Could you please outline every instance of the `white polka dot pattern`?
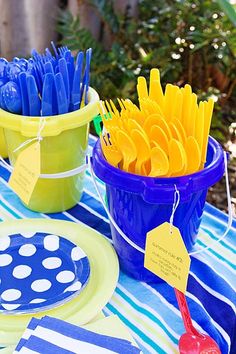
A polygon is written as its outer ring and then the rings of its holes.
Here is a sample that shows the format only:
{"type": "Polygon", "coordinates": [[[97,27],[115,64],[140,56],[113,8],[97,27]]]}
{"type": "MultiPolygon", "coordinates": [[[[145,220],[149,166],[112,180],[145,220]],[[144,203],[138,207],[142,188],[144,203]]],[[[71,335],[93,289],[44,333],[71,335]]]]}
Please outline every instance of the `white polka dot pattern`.
{"type": "Polygon", "coordinates": [[[57,257],[51,257],[44,259],[42,263],[45,268],[48,269],[55,269],[60,267],[62,263],[61,259],[57,257]]]}
{"type": "Polygon", "coordinates": [[[76,291],[80,290],[82,286],[81,282],[78,281],[74,283],[73,284],[65,289],[64,292],[71,291],[76,291]]]}
{"type": "Polygon", "coordinates": [[[61,271],[56,277],[57,281],[61,283],[68,283],[74,280],[75,278],[75,274],[71,271],[61,271]]]}
{"type": "Polygon", "coordinates": [[[80,293],[87,284],[90,273],[90,268],[88,259],[85,253],[77,246],[67,239],[53,234],[48,234],[40,232],[31,232],[26,231],[21,234],[1,235],[0,240],[0,312],[9,313],[32,313],[50,309],[67,301],[76,294],[80,293]]]}
{"type": "Polygon", "coordinates": [[[26,278],[31,274],[32,270],[32,268],[26,265],[18,265],[20,266],[16,266],[13,271],[13,276],[18,279],[22,279],[26,278]]]}
{"type": "Polygon", "coordinates": [[[20,291],[16,289],[7,289],[9,290],[6,290],[1,294],[1,298],[5,301],[14,301],[20,298],[21,296],[21,291],[20,291]]]}
{"type": "Polygon", "coordinates": [[[34,304],[35,302],[35,304],[45,302],[43,301],[47,301],[45,299],[37,298],[36,298],[32,300],[31,299],[30,304],[34,304]]]}
{"type": "Polygon", "coordinates": [[[0,251],[5,251],[10,245],[10,238],[11,237],[8,236],[0,238],[0,251]]]}
{"type": "Polygon", "coordinates": [[[12,261],[12,257],[8,254],[4,254],[0,255],[0,267],[6,266],[10,264],[12,261]]]}
{"type": "Polygon", "coordinates": [[[19,254],[22,256],[29,257],[35,254],[36,250],[37,250],[35,246],[31,244],[24,244],[26,245],[22,245],[19,250],[19,254]]]}
{"type": "Polygon", "coordinates": [[[87,256],[85,254],[83,251],[80,247],[76,247],[72,249],[71,254],[71,258],[75,261],[77,261],[87,256]]]}
{"type": "Polygon", "coordinates": [[[58,250],[59,246],[59,237],[55,235],[49,235],[45,237],[44,241],[44,245],[45,249],[46,249],[50,251],[54,251],[58,250]]]}
{"type": "Polygon", "coordinates": [[[3,302],[2,306],[3,308],[9,311],[15,310],[20,307],[20,304],[4,304],[3,302]]]}
{"type": "Polygon", "coordinates": [[[21,233],[22,236],[26,238],[30,238],[34,236],[35,234],[35,232],[33,231],[29,231],[21,233]]]}
{"type": "Polygon", "coordinates": [[[39,280],[35,280],[31,285],[32,290],[34,290],[36,292],[43,292],[48,290],[49,288],[50,290],[51,285],[52,285],[50,281],[46,279],[37,279],[39,280]]]}

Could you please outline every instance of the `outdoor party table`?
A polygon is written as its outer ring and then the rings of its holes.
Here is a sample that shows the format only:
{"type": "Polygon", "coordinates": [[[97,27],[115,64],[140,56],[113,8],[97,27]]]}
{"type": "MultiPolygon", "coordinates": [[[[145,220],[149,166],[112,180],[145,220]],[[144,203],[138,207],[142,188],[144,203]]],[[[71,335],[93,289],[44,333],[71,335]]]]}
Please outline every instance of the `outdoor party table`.
{"type": "MultiPolygon", "coordinates": [[[[219,345],[223,354],[230,353],[236,353],[236,318],[235,314],[236,296],[236,220],[231,229],[223,240],[204,252],[191,256],[191,265],[186,296],[194,324],[199,331],[207,333],[215,339],[219,345]]],[[[105,315],[117,314],[130,331],[142,350],[144,354],[153,353],[166,354],[178,353],[178,340],[185,331],[175,296],[173,288],[164,282],[148,284],[136,281],[120,271],[120,276],[115,292],[103,311],[105,315]]],[[[32,212],[23,206],[19,199],[8,186],[9,172],[1,165],[0,170],[0,217],[1,221],[12,219],[31,218],[48,218],[65,220],[77,223],[81,222],[103,234],[106,238],[111,239],[109,221],[96,193],[89,171],[86,171],[83,196],[80,202],[74,207],[66,212],[50,214],[44,214],[32,212]]],[[[212,206],[206,204],[200,230],[197,246],[203,247],[222,236],[227,226],[227,216],[212,206]]],[[[89,141],[89,149],[90,153],[96,141],[96,137],[90,136],[89,141]]],[[[99,182],[100,188],[105,195],[105,189],[103,183],[99,182]]]]}

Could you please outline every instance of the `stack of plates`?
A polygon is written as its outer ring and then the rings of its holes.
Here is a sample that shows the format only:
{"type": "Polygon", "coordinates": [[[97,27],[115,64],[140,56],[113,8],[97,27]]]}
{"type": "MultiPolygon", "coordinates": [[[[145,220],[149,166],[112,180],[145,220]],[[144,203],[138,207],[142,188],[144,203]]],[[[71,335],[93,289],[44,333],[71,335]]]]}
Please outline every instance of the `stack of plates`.
{"type": "Polygon", "coordinates": [[[38,317],[47,315],[63,319],[75,324],[81,325],[89,322],[101,311],[111,296],[117,283],[119,270],[117,257],[112,247],[104,237],[85,225],[56,220],[34,219],[15,220],[0,223],[0,321],[1,325],[0,338],[0,346],[6,346],[17,342],[33,314],[37,313],[38,317]]]}

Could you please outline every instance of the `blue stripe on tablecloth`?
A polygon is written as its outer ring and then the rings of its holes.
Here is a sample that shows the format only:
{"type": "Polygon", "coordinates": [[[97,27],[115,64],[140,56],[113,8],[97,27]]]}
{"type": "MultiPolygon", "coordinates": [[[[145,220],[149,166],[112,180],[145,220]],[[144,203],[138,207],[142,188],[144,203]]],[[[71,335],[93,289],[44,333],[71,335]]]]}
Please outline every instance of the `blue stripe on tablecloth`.
{"type": "Polygon", "coordinates": [[[25,345],[29,337],[26,333],[29,333],[29,331],[34,331],[32,330],[36,329],[36,328],[40,321],[40,319],[32,318],[29,323],[27,327],[26,332],[25,331],[22,337],[18,343],[15,349],[15,352],[19,352],[21,348],[25,345]]]}
{"type": "Polygon", "coordinates": [[[62,348],[49,342],[39,338],[32,335],[28,341],[26,342],[24,347],[33,351],[35,354],[40,353],[44,353],[45,351],[45,346],[46,346],[48,354],[53,354],[57,353],[64,354],[74,354],[74,352],[62,348]]]}
{"type": "MultiPolygon", "coordinates": [[[[232,229],[224,240],[211,250],[206,251],[205,253],[192,256],[192,262],[187,295],[190,309],[194,322],[199,330],[205,330],[217,340],[221,347],[222,353],[229,353],[229,336],[232,341],[232,354],[236,351],[236,344],[233,329],[233,323],[235,323],[235,314],[231,305],[235,303],[235,257],[236,236],[235,238],[236,222],[234,220],[232,229]],[[224,295],[224,299],[219,299],[219,291],[224,295]],[[225,302],[225,298],[230,301],[231,306],[225,302]],[[210,320],[209,313],[214,320],[212,324],[210,320]]],[[[147,319],[147,324],[154,323],[159,329],[167,334],[172,330],[170,341],[176,344],[176,336],[180,336],[183,332],[183,325],[172,288],[167,283],[151,284],[139,283],[122,273],[119,280],[119,286],[113,297],[114,301],[108,304],[106,309],[107,313],[117,313],[131,329],[136,339],[145,353],[165,353],[163,343],[156,344],[148,335],[148,327],[142,328],[135,322],[134,317],[139,313],[147,319]],[[123,300],[124,310],[116,307],[116,297],[123,300]],[[130,318],[125,318],[124,309],[129,306],[130,318]],[[160,318],[164,319],[160,325],[160,318]],[[141,304],[144,300],[143,309],[141,304]]],[[[29,217],[42,217],[83,222],[109,237],[110,233],[109,224],[105,221],[107,217],[96,194],[89,171],[86,170],[83,196],[80,204],[63,213],[56,213],[48,215],[35,213],[26,209],[5,184],[0,179],[1,207],[14,218],[29,217]]],[[[201,226],[202,232],[198,243],[206,247],[206,242],[212,242],[223,234],[227,226],[227,216],[208,204],[206,204],[201,226]]],[[[0,176],[8,180],[9,172],[4,168],[0,166],[0,176]]],[[[90,136],[89,141],[89,153],[96,140],[90,136]]],[[[99,182],[100,190],[105,193],[104,183],[99,182]]]]}

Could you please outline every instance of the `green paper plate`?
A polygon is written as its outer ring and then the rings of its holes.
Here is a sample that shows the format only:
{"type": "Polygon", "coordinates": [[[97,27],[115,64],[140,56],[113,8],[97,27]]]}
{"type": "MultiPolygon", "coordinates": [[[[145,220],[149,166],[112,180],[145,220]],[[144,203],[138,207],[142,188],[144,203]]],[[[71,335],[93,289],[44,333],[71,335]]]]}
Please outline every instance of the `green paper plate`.
{"type": "MultiPolygon", "coordinates": [[[[93,319],[99,313],[109,300],[113,293],[118,280],[119,270],[118,260],[115,251],[108,241],[100,234],[94,230],[82,224],[77,224],[70,222],[58,220],[36,219],[23,219],[21,220],[8,221],[0,223],[0,238],[10,234],[31,231],[44,232],[58,235],[68,239],[82,248],[87,255],[90,263],[91,270],[90,279],[85,289],[75,298],[60,307],[33,315],[34,317],[41,317],[46,315],[59,318],[75,324],[82,325],[87,323],[93,319]]],[[[0,346],[16,345],[32,316],[32,315],[8,315],[0,314],[0,346]]]]}

